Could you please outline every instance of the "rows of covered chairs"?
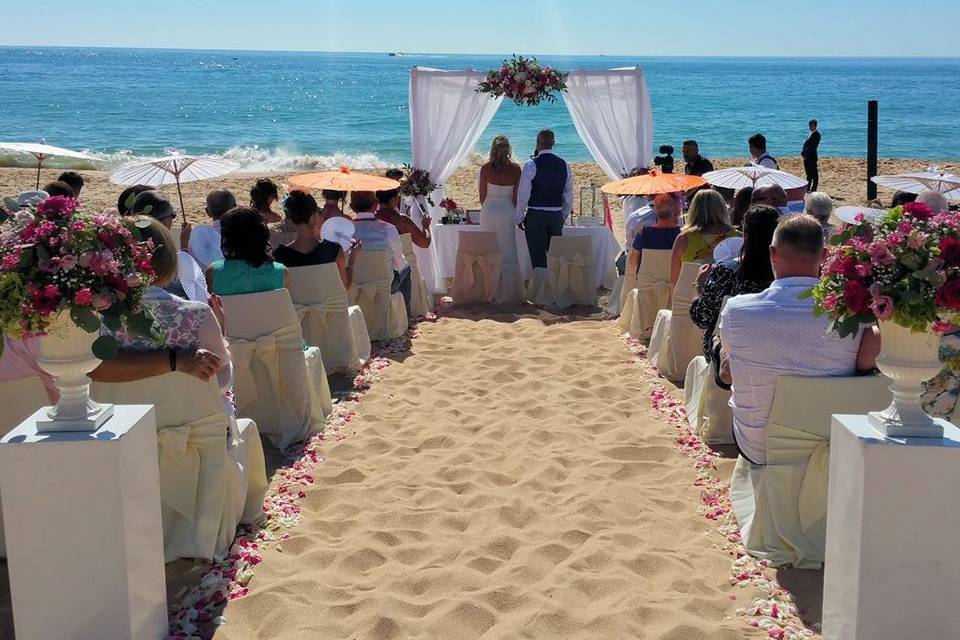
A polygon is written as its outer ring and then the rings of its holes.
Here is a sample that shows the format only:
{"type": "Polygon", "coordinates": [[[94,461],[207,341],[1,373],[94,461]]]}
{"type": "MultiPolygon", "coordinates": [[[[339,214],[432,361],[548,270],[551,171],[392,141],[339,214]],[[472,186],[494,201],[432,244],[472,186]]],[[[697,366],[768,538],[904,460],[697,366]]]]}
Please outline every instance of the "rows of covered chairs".
{"type": "MultiPolygon", "coordinates": [[[[534,268],[523,297],[536,305],[556,309],[565,309],[575,305],[593,306],[597,303],[596,278],[596,267],[593,263],[592,239],[588,236],[559,236],[552,238],[547,255],[547,268],[534,268]]],[[[513,291],[516,285],[504,279],[518,277],[514,269],[503,269],[502,252],[495,232],[459,232],[454,277],[451,292],[452,301],[459,304],[480,303],[494,303],[499,291],[513,291]]]]}
{"type": "MultiPolygon", "coordinates": [[[[221,296],[225,320],[223,328],[233,365],[233,402],[237,417],[230,414],[216,379],[205,383],[183,373],[175,372],[135,382],[92,384],[91,395],[97,401],[121,404],[155,404],[165,560],[184,558],[212,560],[227,554],[239,524],[254,524],[261,516],[267,481],[261,435],[282,450],[321,431],[333,408],[327,373],[355,373],[370,356],[370,332],[378,339],[400,335],[408,328],[402,296],[390,294],[388,275],[392,276],[385,252],[367,251],[363,260],[358,259],[354,290],[347,294],[335,264],[291,269],[291,292],[284,289],[243,295],[221,296]],[[366,320],[365,305],[373,322],[366,320]]],[[[0,432],[6,433],[42,406],[51,402],[39,376],[0,383],[0,432]]],[[[0,522],[0,553],[4,550],[0,522]]]]}

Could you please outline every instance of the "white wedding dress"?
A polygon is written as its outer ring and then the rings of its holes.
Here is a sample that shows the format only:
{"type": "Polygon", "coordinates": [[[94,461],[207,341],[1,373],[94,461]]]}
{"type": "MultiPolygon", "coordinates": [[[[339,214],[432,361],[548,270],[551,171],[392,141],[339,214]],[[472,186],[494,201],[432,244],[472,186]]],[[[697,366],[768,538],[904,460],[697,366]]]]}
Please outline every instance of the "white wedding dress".
{"type": "Polygon", "coordinates": [[[516,209],[513,199],[514,185],[503,186],[487,183],[487,195],[480,214],[480,230],[496,232],[502,256],[502,263],[500,281],[497,285],[493,301],[497,304],[507,304],[523,302],[525,298],[519,264],[516,236],[516,209]]]}

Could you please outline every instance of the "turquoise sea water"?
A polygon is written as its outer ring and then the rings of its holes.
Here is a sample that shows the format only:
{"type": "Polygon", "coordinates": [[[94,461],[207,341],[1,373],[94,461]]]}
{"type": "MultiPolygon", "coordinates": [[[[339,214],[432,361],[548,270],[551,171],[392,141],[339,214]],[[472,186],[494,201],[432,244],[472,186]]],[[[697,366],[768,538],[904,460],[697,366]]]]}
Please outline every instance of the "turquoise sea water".
{"type": "MultiPolygon", "coordinates": [[[[249,52],[118,49],[0,48],[0,140],[37,141],[107,154],[115,162],[174,149],[229,156],[256,170],[337,166],[343,162],[358,167],[399,163],[409,158],[408,71],[414,65],[451,69],[470,68],[485,70],[498,66],[503,56],[249,52]]],[[[818,118],[823,135],[821,155],[862,156],[865,148],[867,99],[880,100],[880,154],[885,157],[958,158],[960,149],[960,59],[545,57],[540,60],[565,70],[641,65],[645,70],[654,110],[656,144],[680,145],[684,138],[695,137],[708,157],[746,156],[746,137],[759,130],[767,135],[773,155],[797,155],[807,132],[807,119],[818,118]]],[[[509,135],[520,158],[531,152],[535,132],[544,126],[556,129],[559,151],[572,160],[590,160],[561,101],[529,109],[504,104],[477,147],[482,151],[497,132],[509,135]]]]}

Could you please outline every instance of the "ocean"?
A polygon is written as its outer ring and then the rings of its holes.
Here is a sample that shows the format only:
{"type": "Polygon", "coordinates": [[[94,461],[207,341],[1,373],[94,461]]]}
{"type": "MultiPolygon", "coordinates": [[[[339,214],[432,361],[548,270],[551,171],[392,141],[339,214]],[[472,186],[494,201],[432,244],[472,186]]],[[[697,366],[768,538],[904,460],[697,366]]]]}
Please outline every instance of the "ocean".
{"type": "MultiPolygon", "coordinates": [[[[0,47],[0,140],[37,141],[104,154],[111,166],[172,148],[228,157],[255,171],[325,168],[346,164],[358,168],[394,165],[409,160],[408,76],[411,66],[485,70],[499,66],[504,56],[210,51],[124,49],[0,47]]],[[[960,59],[585,57],[542,56],[539,60],[564,70],[639,65],[645,70],[655,116],[655,145],[672,144],[680,158],[680,142],[694,137],[707,157],[745,157],[747,136],[762,131],[774,156],[798,155],[811,117],[819,120],[823,137],[821,156],[864,156],[867,99],[880,100],[880,156],[946,160],[959,157],[960,59]]],[[[528,109],[505,102],[476,148],[483,154],[494,134],[508,134],[520,159],[532,152],[536,130],[550,126],[557,133],[558,151],[573,162],[592,159],[577,135],[562,101],[528,109]]],[[[14,159],[0,156],[0,164],[10,164],[14,159]]]]}

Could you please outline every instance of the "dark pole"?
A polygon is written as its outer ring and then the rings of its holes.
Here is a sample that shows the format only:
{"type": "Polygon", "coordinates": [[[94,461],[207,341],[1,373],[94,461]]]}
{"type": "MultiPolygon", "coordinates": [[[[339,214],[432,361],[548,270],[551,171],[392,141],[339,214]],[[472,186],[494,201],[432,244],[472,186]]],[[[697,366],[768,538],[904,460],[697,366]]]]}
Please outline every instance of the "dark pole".
{"type": "Polygon", "coordinates": [[[868,105],[867,156],[867,200],[875,200],[877,197],[877,186],[871,179],[877,175],[878,169],[878,100],[869,100],[868,105]]]}

